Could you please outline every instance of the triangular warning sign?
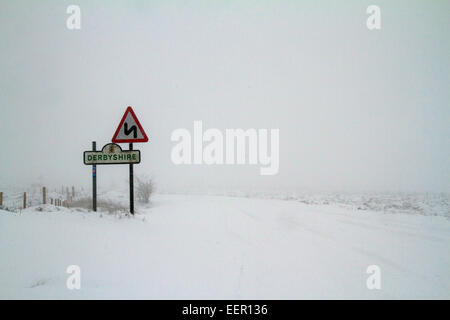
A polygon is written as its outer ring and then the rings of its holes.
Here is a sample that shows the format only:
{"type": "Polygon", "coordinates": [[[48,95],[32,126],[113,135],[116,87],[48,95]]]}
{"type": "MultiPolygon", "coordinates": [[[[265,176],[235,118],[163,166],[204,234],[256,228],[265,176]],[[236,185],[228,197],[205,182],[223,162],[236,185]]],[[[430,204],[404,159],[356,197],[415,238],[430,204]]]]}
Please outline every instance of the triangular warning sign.
{"type": "Polygon", "coordinates": [[[132,108],[128,106],[112,139],[112,143],[124,143],[147,142],[148,138],[136,116],[132,108]]]}

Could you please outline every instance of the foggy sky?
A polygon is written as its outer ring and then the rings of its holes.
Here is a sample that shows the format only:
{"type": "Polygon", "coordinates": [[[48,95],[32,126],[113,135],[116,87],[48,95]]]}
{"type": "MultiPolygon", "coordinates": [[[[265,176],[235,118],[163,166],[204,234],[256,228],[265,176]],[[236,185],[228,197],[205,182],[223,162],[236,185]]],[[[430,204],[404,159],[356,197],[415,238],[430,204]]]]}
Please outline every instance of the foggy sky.
{"type": "MultiPolygon", "coordinates": [[[[91,148],[91,141],[97,141],[98,148],[109,142],[127,106],[132,106],[150,139],[150,143],[134,144],[141,151],[142,163],[135,166],[136,173],[153,175],[160,189],[214,187],[251,189],[262,187],[270,189],[301,188],[313,190],[388,191],[450,191],[449,152],[450,123],[449,98],[449,1],[124,1],[10,1],[0,0],[0,185],[28,184],[40,180],[47,185],[91,185],[90,167],[83,164],[82,152],[91,148]],[[173,165],[170,156],[174,143],[169,139],[173,130],[184,127],[192,132],[194,120],[202,120],[204,128],[280,129],[280,169],[276,176],[260,176],[258,165],[173,165]],[[381,6],[382,28],[378,32],[366,29],[366,9],[371,3],[381,6]],[[81,30],[68,30],[66,9],[72,3],[81,7],[81,30]]],[[[126,187],[128,166],[98,166],[99,187],[126,187]]]]}

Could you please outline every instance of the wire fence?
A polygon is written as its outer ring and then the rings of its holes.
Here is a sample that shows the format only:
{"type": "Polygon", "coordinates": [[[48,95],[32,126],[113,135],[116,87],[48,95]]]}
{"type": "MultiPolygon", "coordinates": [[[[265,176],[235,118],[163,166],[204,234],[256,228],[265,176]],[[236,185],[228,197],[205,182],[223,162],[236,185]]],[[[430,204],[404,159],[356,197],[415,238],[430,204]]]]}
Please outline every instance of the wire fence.
{"type": "Polygon", "coordinates": [[[44,204],[60,206],[69,206],[70,203],[78,199],[86,196],[83,188],[69,187],[54,188],[50,189],[39,185],[34,185],[27,188],[19,189],[0,190],[0,208],[4,210],[16,212],[24,209],[30,207],[44,204]]]}

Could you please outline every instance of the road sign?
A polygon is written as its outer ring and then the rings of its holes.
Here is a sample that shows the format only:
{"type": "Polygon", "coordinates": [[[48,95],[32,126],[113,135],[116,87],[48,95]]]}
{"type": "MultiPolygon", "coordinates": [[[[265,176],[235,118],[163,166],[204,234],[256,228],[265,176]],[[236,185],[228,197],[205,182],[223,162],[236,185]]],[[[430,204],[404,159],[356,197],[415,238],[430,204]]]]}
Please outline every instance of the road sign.
{"type": "MultiPolygon", "coordinates": [[[[109,143],[104,146],[101,151],[84,151],[84,164],[89,165],[115,164],[135,164],[140,163],[140,150],[127,150],[123,151],[121,147],[114,143],[109,143]]],[[[97,174],[93,171],[94,176],[97,174]]]]}
{"type": "Polygon", "coordinates": [[[126,111],[122,118],[118,127],[112,139],[112,143],[129,143],[144,142],[148,142],[148,138],[146,134],[136,116],[132,108],[129,106],[126,111]]]}
{"type": "Polygon", "coordinates": [[[133,150],[133,143],[140,142],[148,142],[148,138],[133,110],[130,106],[128,106],[112,138],[112,143],[106,144],[101,151],[96,151],[96,145],[93,141],[93,151],[85,151],[83,156],[84,160],[84,164],[93,166],[92,172],[93,178],[93,210],[96,211],[96,186],[97,172],[96,165],[109,164],[129,164],[130,202],[130,213],[134,215],[134,183],[133,164],[140,163],[140,150],[133,150]],[[124,150],[118,145],[115,143],[129,143],[129,150],[124,150]]]}

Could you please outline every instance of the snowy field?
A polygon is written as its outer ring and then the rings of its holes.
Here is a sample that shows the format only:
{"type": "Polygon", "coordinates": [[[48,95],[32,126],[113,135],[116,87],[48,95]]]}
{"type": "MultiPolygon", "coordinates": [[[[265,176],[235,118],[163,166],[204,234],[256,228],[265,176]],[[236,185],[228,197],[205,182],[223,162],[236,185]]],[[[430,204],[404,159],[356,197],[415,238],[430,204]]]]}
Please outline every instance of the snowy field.
{"type": "MultiPolygon", "coordinates": [[[[339,201],[332,203],[296,201],[203,195],[178,195],[160,194],[154,196],[151,205],[138,207],[136,217],[131,217],[49,206],[35,206],[16,212],[0,211],[0,299],[142,299],[316,299],[320,298],[341,299],[414,299],[425,298],[450,299],[450,222],[445,204],[443,212],[427,214],[427,206],[418,214],[413,210],[391,212],[343,204],[339,201]],[[381,270],[381,290],[369,290],[366,286],[367,275],[366,270],[369,265],[378,265],[381,270]],[[81,269],[81,290],[68,290],[66,267],[77,264],[81,269]]],[[[127,195],[110,193],[109,197],[126,204],[127,195]]]]}

